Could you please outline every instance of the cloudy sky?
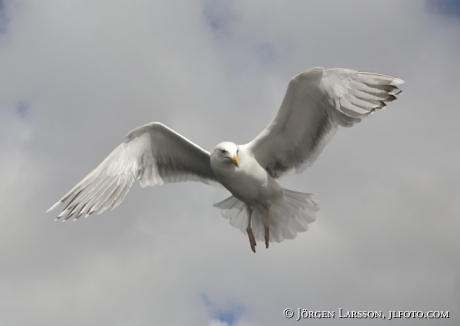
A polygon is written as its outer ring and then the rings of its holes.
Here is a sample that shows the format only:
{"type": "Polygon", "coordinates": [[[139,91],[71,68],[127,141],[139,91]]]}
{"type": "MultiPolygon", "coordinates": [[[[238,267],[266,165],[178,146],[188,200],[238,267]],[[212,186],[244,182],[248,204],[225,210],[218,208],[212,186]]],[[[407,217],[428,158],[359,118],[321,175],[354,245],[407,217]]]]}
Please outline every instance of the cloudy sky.
{"type": "Polygon", "coordinates": [[[0,6],[0,324],[4,325],[172,325],[237,326],[262,325],[355,325],[356,321],[342,318],[297,321],[283,317],[284,308],[334,311],[343,310],[450,311],[450,319],[406,319],[365,321],[366,325],[460,325],[460,209],[459,170],[460,10],[459,1],[227,1],[197,0],[172,1],[56,0],[2,0],[0,6]],[[142,189],[137,182],[118,209],[72,223],[52,222],[58,211],[44,212],[113,150],[133,128],[156,120],[163,123],[209,150],[222,141],[249,142],[265,127],[277,111],[291,77],[314,66],[349,68],[389,73],[405,80],[399,100],[352,128],[340,130],[313,166],[301,175],[283,178],[281,186],[298,191],[321,193],[321,208],[309,231],[280,244],[272,244],[268,250],[259,245],[257,255],[251,252],[247,237],[228,223],[212,205],[228,196],[228,192],[198,183],[183,183],[142,189]]]}

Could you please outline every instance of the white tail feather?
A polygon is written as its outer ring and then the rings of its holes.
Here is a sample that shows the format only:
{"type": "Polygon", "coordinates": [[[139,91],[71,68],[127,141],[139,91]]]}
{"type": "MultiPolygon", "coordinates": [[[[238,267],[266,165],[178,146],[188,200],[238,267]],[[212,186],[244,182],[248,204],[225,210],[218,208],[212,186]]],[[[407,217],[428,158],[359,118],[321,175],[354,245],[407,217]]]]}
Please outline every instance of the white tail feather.
{"type": "MultiPolygon", "coordinates": [[[[315,221],[315,214],[319,209],[318,201],[319,197],[317,194],[302,193],[284,189],[284,198],[273,204],[270,208],[269,218],[270,242],[280,242],[286,239],[294,239],[299,232],[305,232],[308,228],[308,224],[315,221]]],[[[233,196],[213,205],[221,210],[221,215],[228,219],[231,225],[241,230],[243,234],[247,234],[246,230],[248,221],[248,216],[246,204],[233,196]]],[[[265,222],[264,212],[254,209],[252,217],[251,225],[256,241],[264,241],[264,220],[265,222]]]]}

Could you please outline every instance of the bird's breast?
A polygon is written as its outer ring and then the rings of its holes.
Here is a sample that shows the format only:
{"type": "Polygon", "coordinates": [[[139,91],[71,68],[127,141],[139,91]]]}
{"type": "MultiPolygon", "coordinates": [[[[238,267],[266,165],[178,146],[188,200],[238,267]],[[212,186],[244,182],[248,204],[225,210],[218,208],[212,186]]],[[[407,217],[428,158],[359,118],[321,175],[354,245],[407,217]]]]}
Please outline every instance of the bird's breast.
{"type": "Polygon", "coordinates": [[[240,167],[230,167],[227,169],[217,169],[214,171],[217,178],[225,188],[226,188],[237,198],[249,205],[255,204],[265,206],[270,205],[271,201],[275,199],[282,192],[281,188],[271,176],[256,161],[252,162],[249,160],[240,159],[240,167]]]}

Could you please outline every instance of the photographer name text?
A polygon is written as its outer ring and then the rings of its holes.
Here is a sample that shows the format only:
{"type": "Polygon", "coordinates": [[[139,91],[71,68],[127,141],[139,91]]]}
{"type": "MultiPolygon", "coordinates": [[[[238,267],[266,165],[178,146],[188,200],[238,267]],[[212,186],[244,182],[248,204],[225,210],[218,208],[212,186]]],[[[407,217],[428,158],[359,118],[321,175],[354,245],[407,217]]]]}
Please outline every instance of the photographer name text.
{"type": "Polygon", "coordinates": [[[297,309],[286,308],[283,312],[284,317],[291,319],[295,318],[296,322],[305,319],[313,319],[336,318],[363,319],[384,319],[388,320],[405,319],[444,319],[449,318],[449,311],[401,311],[391,310],[387,312],[371,310],[346,310],[339,307],[337,311],[331,310],[310,310],[303,308],[295,308],[297,309]]]}

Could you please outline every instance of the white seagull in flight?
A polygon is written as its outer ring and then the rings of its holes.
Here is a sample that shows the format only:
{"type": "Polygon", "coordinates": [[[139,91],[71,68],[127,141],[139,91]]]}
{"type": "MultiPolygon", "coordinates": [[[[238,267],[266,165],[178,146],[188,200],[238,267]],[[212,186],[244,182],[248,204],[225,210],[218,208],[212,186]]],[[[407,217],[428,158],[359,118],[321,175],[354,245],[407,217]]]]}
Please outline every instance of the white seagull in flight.
{"type": "Polygon", "coordinates": [[[221,210],[222,215],[230,220],[230,224],[248,235],[251,248],[255,253],[256,241],[265,241],[266,248],[271,243],[295,238],[298,232],[306,231],[309,223],[315,221],[315,213],[319,208],[316,197],[312,194],[296,192],[282,188],[275,180],[290,173],[300,173],[313,164],[325,146],[332,138],[339,126],[350,127],[378,109],[383,109],[387,102],[393,101],[401,91],[395,86],[405,82],[398,78],[384,74],[343,69],[332,69],[312,68],[294,77],[290,82],[278,113],[265,129],[252,141],[241,146],[228,141],[218,144],[211,153],[160,123],[154,122],[137,128],[128,133],[124,142],[120,145],[91,172],[50,209],[71,199],[57,219],[65,216],[64,221],[73,216],[77,219],[84,214],[88,216],[96,211],[102,212],[109,208],[114,209],[123,199],[135,180],[139,180],[142,187],[187,181],[198,181],[228,189],[232,196],[214,205],[221,210]]]}

